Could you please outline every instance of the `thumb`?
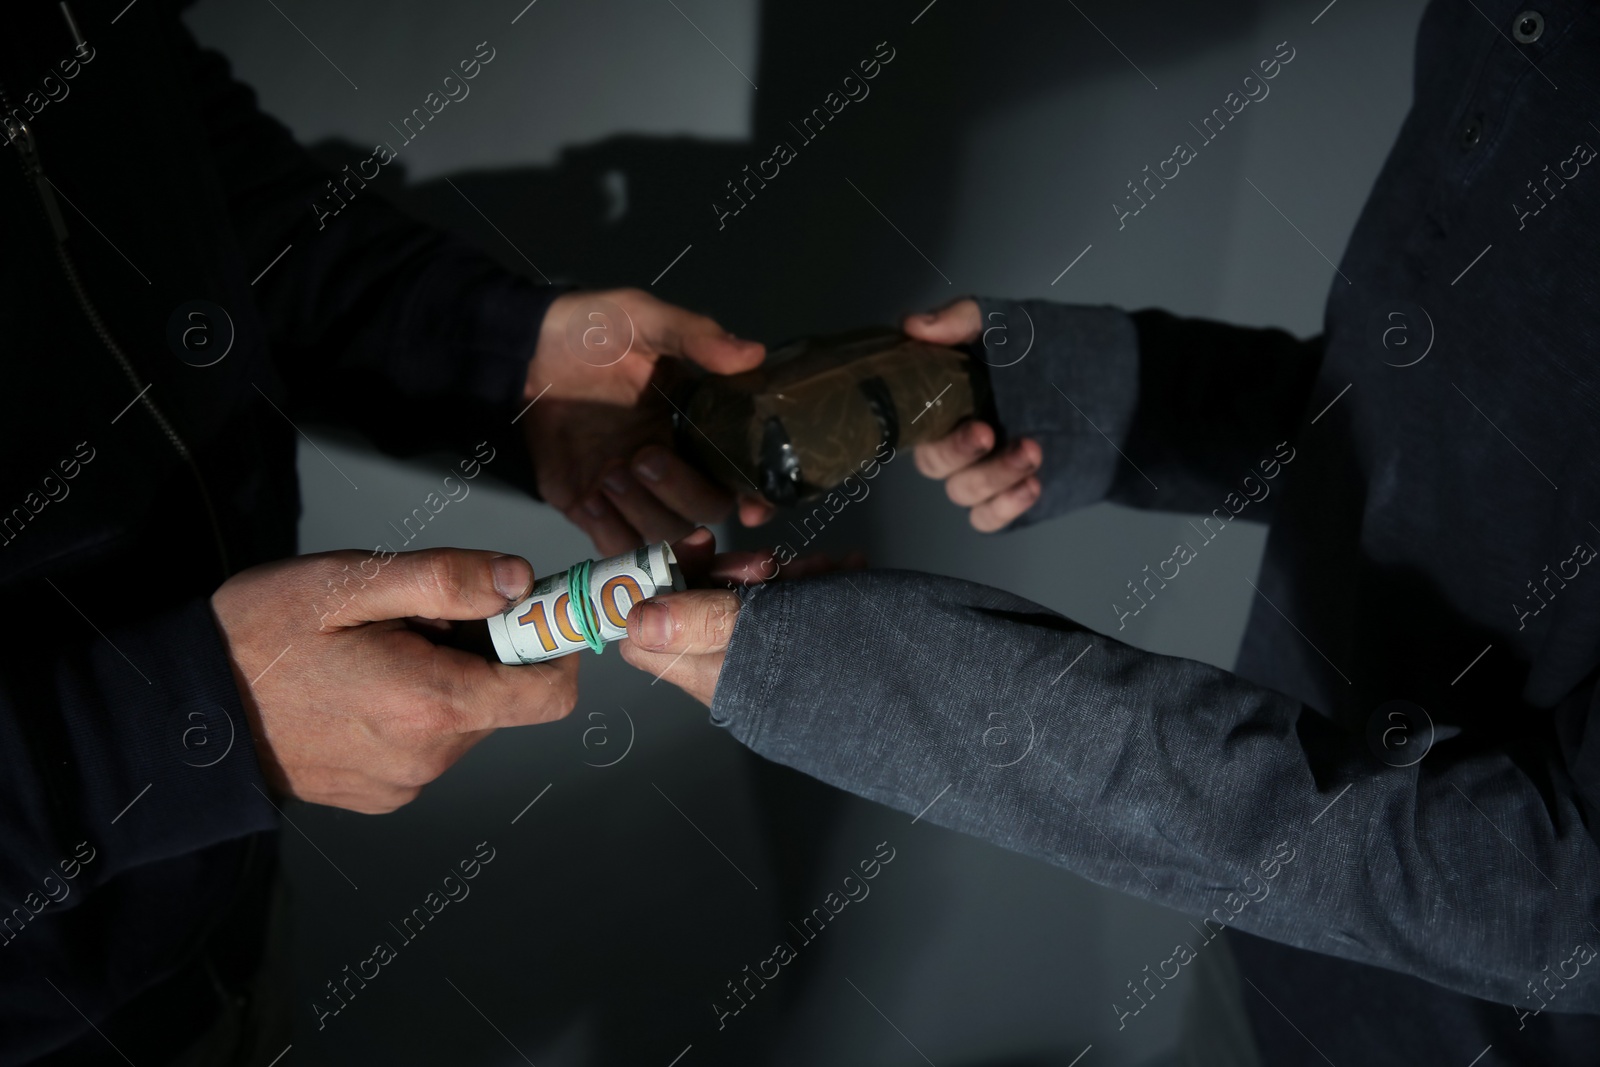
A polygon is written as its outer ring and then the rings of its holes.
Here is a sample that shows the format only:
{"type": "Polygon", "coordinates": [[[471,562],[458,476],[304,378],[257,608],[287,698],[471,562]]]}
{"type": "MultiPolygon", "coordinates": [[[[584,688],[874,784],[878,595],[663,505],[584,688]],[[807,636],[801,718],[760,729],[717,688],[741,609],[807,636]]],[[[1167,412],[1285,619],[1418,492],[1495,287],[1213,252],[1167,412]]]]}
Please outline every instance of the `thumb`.
{"type": "Polygon", "coordinates": [[[765,357],[765,347],[759,342],[740,339],[724,331],[711,320],[707,320],[714,332],[687,335],[681,348],[681,355],[710,372],[727,375],[751,370],[761,365],[765,357]]]}
{"type": "Polygon", "coordinates": [[[970,343],[979,337],[983,320],[976,300],[965,298],[931,312],[906,316],[902,323],[904,332],[914,338],[936,344],[952,345],[970,343]]]}
{"type": "Polygon", "coordinates": [[[519,557],[487,551],[456,549],[430,549],[397,554],[383,565],[379,574],[356,590],[352,600],[339,612],[340,623],[351,624],[417,617],[435,619],[468,620],[483,619],[502,612],[524,599],[533,586],[532,566],[519,557]]]}
{"type": "Polygon", "coordinates": [[[752,369],[760,365],[765,355],[765,347],[758,342],[739,339],[725,330],[713,319],[658,300],[649,312],[655,320],[647,333],[659,354],[683,357],[709,371],[720,374],[732,374],[752,369]]]}
{"type": "Polygon", "coordinates": [[[631,611],[628,620],[629,640],[638,647],[651,652],[674,654],[702,654],[726,650],[741,605],[738,596],[729,590],[696,590],[661,595],[636,605],[631,611]]]}

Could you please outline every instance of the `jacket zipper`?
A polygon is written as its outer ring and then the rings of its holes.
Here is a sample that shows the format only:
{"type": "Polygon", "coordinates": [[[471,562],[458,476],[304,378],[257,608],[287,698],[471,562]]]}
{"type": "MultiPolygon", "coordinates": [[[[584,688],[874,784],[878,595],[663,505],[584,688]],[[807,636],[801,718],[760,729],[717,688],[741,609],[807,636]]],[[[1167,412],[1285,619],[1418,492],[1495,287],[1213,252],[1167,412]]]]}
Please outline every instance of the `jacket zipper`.
{"type": "Polygon", "coordinates": [[[214,543],[225,579],[233,573],[210,493],[192,453],[166,416],[151,398],[147,387],[141,382],[131,361],[111,333],[89,295],[66,245],[67,229],[51,184],[44,173],[32,131],[27,123],[17,121],[4,85],[0,83],[0,102],[5,114],[4,122],[7,141],[18,150],[26,174],[33,179],[45,215],[54,235],[57,258],[78,305],[105,349],[113,358],[137,394],[137,401],[150,415],[193,475],[209,520],[214,543]]]}

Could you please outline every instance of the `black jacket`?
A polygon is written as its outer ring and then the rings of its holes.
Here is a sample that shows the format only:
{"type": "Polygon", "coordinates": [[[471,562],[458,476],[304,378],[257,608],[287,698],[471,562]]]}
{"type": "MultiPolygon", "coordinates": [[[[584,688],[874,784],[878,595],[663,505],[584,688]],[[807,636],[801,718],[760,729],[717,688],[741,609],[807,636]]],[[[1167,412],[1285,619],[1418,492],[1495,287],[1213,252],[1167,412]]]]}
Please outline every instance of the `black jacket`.
{"type": "MultiPolygon", "coordinates": [[[[513,411],[551,291],[506,273],[466,245],[403,217],[354,181],[340,213],[324,218],[329,179],[214,55],[198,48],[168,3],[74,0],[80,46],[54,1],[9,4],[0,68],[10,146],[0,151],[5,253],[0,259],[0,390],[5,462],[0,478],[0,581],[11,626],[0,653],[0,1065],[24,1062],[89,1032],[82,1014],[98,1020],[180,969],[234,898],[260,840],[277,826],[208,597],[228,574],[296,551],[295,423],[310,415],[350,425],[396,452],[442,447],[469,452],[513,411]]],[[[496,472],[526,461],[525,449],[502,449],[496,472]]]]}

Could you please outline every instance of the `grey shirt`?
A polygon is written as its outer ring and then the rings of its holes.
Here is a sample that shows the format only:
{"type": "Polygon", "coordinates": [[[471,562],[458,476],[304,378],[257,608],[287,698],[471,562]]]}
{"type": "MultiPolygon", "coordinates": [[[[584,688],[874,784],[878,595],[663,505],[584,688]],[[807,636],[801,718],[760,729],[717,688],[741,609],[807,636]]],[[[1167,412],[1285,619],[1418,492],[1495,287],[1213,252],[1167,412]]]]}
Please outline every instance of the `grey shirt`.
{"type": "MultiPolygon", "coordinates": [[[[1600,409],[1599,177],[1590,176],[1600,89],[1600,11],[1594,3],[1547,3],[1538,47],[1512,44],[1501,32],[1517,5],[1433,4],[1420,30],[1414,107],[1347,248],[1318,339],[1120,310],[1025,303],[1037,340],[1025,360],[991,372],[1003,431],[1042,441],[1044,494],[1028,523],[1104,498],[1208,517],[1103,615],[1079,624],[1008,593],[931,575],[886,571],[833,575],[762,590],[741,611],[711,716],[760,754],[892,807],[927,818],[1199,917],[1289,946],[1378,967],[1505,1006],[1506,1022],[1529,1025],[1544,1012],[1600,1012],[1600,850],[1592,833],[1600,789],[1595,672],[1600,659],[1600,409]],[[1237,517],[1272,522],[1258,595],[1236,672],[1137,650],[1114,639],[1119,627],[1237,517]],[[997,712],[1034,730],[1030,754],[1003,767],[983,740],[997,712]],[[1386,330],[1404,324],[1413,347],[1386,330]]],[[[1019,304],[984,300],[985,316],[1020,323],[1019,304]]]]}

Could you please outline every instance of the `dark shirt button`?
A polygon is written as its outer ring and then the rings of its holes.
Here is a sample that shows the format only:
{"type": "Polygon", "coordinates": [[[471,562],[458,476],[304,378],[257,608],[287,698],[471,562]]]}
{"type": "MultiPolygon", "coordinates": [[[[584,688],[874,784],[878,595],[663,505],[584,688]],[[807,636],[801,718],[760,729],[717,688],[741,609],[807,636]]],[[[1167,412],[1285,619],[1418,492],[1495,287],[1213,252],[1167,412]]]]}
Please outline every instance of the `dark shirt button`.
{"type": "Polygon", "coordinates": [[[1518,43],[1528,44],[1537,41],[1542,34],[1544,27],[1544,21],[1542,16],[1538,11],[1528,10],[1517,15],[1513,21],[1513,36],[1518,43]]]}
{"type": "Polygon", "coordinates": [[[1471,148],[1478,142],[1481,136],[1482,124],[1480,116],[1476,116],[1471,119],[1463,130],[1461,139],[1463,148],[1471,148]]]}

